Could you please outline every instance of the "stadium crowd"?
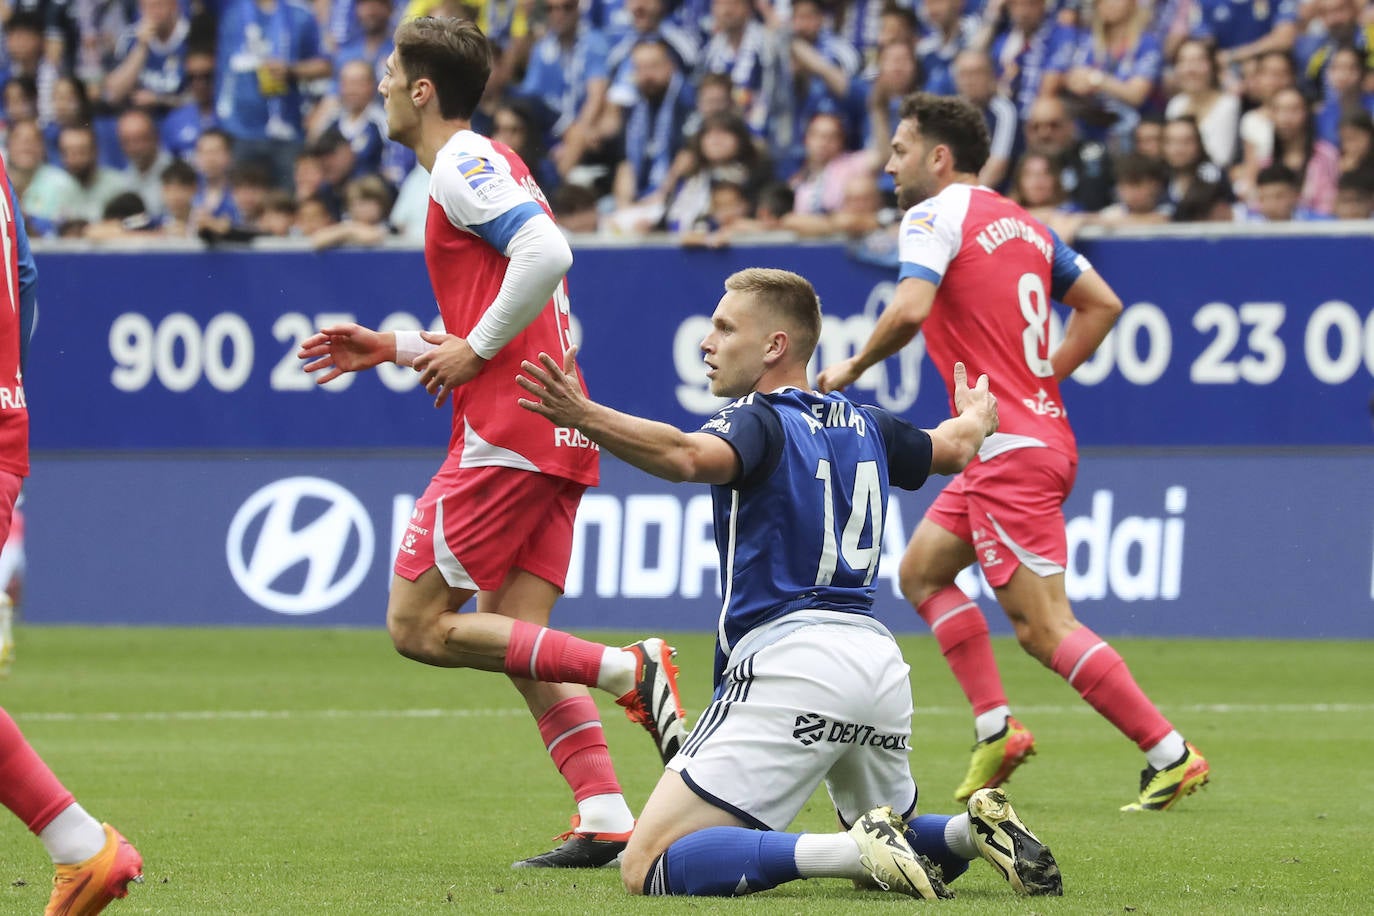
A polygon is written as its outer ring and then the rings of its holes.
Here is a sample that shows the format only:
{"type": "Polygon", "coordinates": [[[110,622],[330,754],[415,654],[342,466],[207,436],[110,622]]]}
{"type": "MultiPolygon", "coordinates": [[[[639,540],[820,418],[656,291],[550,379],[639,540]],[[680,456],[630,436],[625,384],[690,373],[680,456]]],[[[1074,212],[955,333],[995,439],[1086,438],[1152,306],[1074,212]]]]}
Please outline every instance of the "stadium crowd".
{"type": "Polygon", "coordinates": [[[985,113],[994,151],[981,176],[1070,240],[1082,226],[1181,221],[1283,221],[1374,218],[1374,0],[487,0],[316,0],[311,7],[298,0],[0,0],[3,151],[32,235],[39,237],[243,241],[261,236],[306,237],[319,247],[423,236],[428,176],[406,148],[388,140],[377,88],[398,21],[423,14],[473,18],[490,38],[496,63],[472,128],[512,147],[528,162],[566,230],[630,237],[669,231],[689,245],[722,245],[741,233],[782,229],[804,237],[847,235],[881,258],[894,256],[898,213],[883,166],[899,100],[916,89],[965,96],[985,113]]]}

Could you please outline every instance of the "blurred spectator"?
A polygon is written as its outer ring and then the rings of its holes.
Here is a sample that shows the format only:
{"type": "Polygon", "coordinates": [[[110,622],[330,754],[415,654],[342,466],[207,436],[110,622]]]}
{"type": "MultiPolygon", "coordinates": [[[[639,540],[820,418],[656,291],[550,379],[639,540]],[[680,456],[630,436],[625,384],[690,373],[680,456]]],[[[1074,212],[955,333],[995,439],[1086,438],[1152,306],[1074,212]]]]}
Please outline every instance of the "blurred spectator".
{"type": "Polygon", "coordinates": [[[1171,119],[1186,115],[1193,117],[1201,133],[1204,150],[1211,161],[1223,169],[1228,169],[1236,159],[1241,111],[1239,97],[1222,87],[1213,50],[1209,44],[1199,39],[1187,39],[1179,45],[1173,60],[1174,78],[1179,92],[1168,101],[1164,117],[1171,119]]]}
{"type": "Polygon", "coordinates": [[[312,145],[302,150],[297,156],[293,168],[293,196],[299,201],[315,195],[321,191],[325,184],[324,169],[316,146],[312,145]]]}
{"type": "Polygon", "coordinates": [[[1082,136],[1096,140],[1109,138],[1112,148],[1120,150],[1126,148],[1133,129],[1156,89],[1163,66],[1162,47],[1158,36],[1148,30],[1150,10],[1135,0],[1094,0],[1091,27],[1078,32],[1073,48],[1051,63],[1040,94],[1067,92],[1082,136]]]}
{"type": "Polygon", "coordinates": [[[1023,121],[1029,119],[1032,105],[1041,94],[1041,86],[1045,73],[1053,61],[1071,52],[1076,39],[1075,31],[1059,24],[1047,11],[1046,0],[1006,0],[1008,27],[993,39],[990,51],[996,65],[999,84],[1016,105],[1023,121]]]}
{"type": "Polygon", "coordinates": [[[1299,176],[1295,171],[1281,164],[1272,164],[1260,170],[1256,180],[1256,206],[1252,208],[1246,207],[1237,215],[1243,221],[1263,222],[1311,221],[1328,218],[1315,212],[1299,203],[1301,184],[1299,176]]]}
{"type": "MultiPolygon", "coordinates": [[[[402,238],[412,242],[422,242],[425,235],[425,228],[430,202],[429,191],[430,177],[428,172],[417,163],[401,183],[389,217],[390,224],[402,238]]],[[[298,195],[296,199],[304,199],[298,195]]]]}
{"type": "Polygon", "coordinates": [[[684,138],[694,138],[699,131],[704,119],[712,115],[728,113],[741,114],[734,102],[732,84],[727,74],[709,73],[702,77],[695,91],[694,108],[683,127],[684,138]]]}
{"type": "Polygon", "coordinates": [[[1374,219],[1374,169],[1365,168],[1360,170],[1344,172],[1338,181],[1334,215],[1337,219],[1374,219]]]}
{"type": "Polygon", "coordinates": [[[545,154],[542,144],[542,134],[537,115],[530,102],[519,98],[511,98],[501,102],[495,110],[491,138],[511,148],[528,167],[542,190],[551,195],[561,184],[561,180],[551,162],[545,154]]]}
{"type": "Polygon", "coordinates": [[[1167,200],[1168,169],[1162,161],[1137,152],[1122,155],[1115,164],[1116,185],[1119,202],[1109,205],[1099,212],[1094,222],[1105,225],[1153,224],[1169,222],[1173,211],[1167,200]]]}
{"type": "Polygon", "coordinates": [[[581,18],[577,0],[551,0],[546,4],[548,31],[535,43],[520,91],[522,95],[540,101],[551,114],[553,123],[548,135],[554,143],[553,156],[559,174],[566,178],[589,151],[598,150],[606,139],[600,132],[600,123],[609,83],[607,68],[608,45],[604,36],[581,18]]]}
{"type": "Polygon", "coordinates": [[[847,29],[843,32],[859,49],[865,60],[865,78],[870,80],[876,71],[880,52],[891,44],[901,44],[914,50],[922,31],[921,25],[913,8],[904,0],[886,0],[880,4],[881,8],[877,24],[876,38],[857,41],[847,29]]]}
{"type": "Polygon", "coordinates": [[[746,0],[711,0],[712,35],[703,52],[699,65],[699,78],[706,73],[721,73],[730,76],[735,107],[742,113],[746,123],[755,134],[762,136],[768,132],[770,119],[777,115],[780,68],[779,50],[773,37],[762,23],[753,20],[751,4],[746,0]]]}
{"type": "Polygon", "coordinates": [[[592,189],[580,185],[566,184],[560,187],[549,200],[558,224],[565,233],[595,233],[598,229],[599,216],[597,195],[592,189]]]}
{"type": "Polygon", "coordinates": [[[1223,172],[1207,157],[1198,124],[1190,114],[1168,120],[1165,125],[1162,142],[1162,158],[1169,170],[1169,183],[1167,197],[1177,208],[1195,183],[1214,184],[1223,180],[1223,172]]]}
{"type": "Polygon", "coordinates": [[[172,161],[171,155],[160,146],[157,127],[151,116],[141,109],[131,109],[120,115],[117,124],[117,135],[120,148],[127,162],[123,175],[128,188],[139,195],[150,215],[155,218],[162,215],[161,180],[163,171],[172,161]]]}
{"type": "Polygon", "coordinates": [[[193,48],[187,51],[184,76],[186,89],[185,103],[171,111],[162,122],[161,131],[163,145],[174,157],[187,158],[194,151],[197,139],[203,131],[220,126],[215,103],[215,55],[212,48],[193,48]]]}
{"type": "Polygon", "coordinates": [[[354,6],[354,33],[339,45],[334,53],[335,69],[341,73],[343,65],[351,61],[360,60],[367,64],[371,73],[371,81],[375,85],[384,71],[386,59],[394,48],[393,33],[393,5],[391,0],[358,0],[354,6]]]}
{"type": "Polygon", "coordinates": [[[794,210],[795,196],[790,186],[783,182],[771,182],[759,190],[755,216],[759,224],[760,231],[770,231],[782,228],[782,221],[794,210]]]}
{"type": "MultiPolygon", "coordinates": [[[[330,205],[336,219],[342,217],[343,203],[342,191],[345,185],[356,172],[356,156],[351,145],[337,128],[331,128],[315,141],[311,148],[319,163],[322,181],[310,196],[322,198],[330,205]]],[[[297,194],[300,200],[302,192],[298,189],[297,194]]]]}
{"type": "Polygon", "coordinates": [[[1138,124],[1134,132],[1132,143],[1132,149],[1139,154],[1158,160],[1162,160],[1162,144],[1165,119],[1157,115],[1145,115],[1138,124]]]}
{"type": "Polygon", "coordinates": [[[160,193],[163,210],[159,228],[161,234],[170,238],[193,238],[196,234],[194,219],[194,206],[199,180],[195,170],[189,163],[174,158],[163,170],[160,177],[160,193]]]}
{"type": "MultiPolygon", "coordinates": [[[[821,0],[792,0],[789,53],[779,57],[786,69],[784,83],[787,91],[784,117],[779,119],[779,129],[772,132],[774,153],[780,168],[785,172],[797,166],[802,159],[805,131],[814,116],[821,113],[838,115],[848,135],[851,82],[860,74],[862,59],[855,48],[826,27],[825,10],[821,0]],[[787,132],[780,129],[783,121],[791,128],[787,132]]],[[[858,146],[861,140],[856,129],[852,138],[846,138],[846,146],[858,146]]]]}
{"type": "Polygon", "coordinates": [[[942,95],[955,95],[956,85],[953,70],[956,58],[961,51],[975,46],[982,25],[977,15],[966,15],[964,0],[924,0],[921,4],[921,19],[928,31],[919,40],[915,48],[923,77],[923,90],[942,95]]]}
{"type": "Polygon", "coordinates": [[[1195,18],[1192,36],[1210,40],[1218,50],[1219,63],[1224,67],[1273,51],[1289,52],[1297,35],[1298,0],[1260,0],[1238,3],[1233,0],[1192,0],[1195,18]]]}
{"type": "Polygon", "coordinates": [[[1028,152],[1018,162],[1012,177],[1009,197],[1021,206],[1031,215],[1059,234],[1067,243],[1071,243],[1083,221],[1082,216],[1062,182],[1062,172],[1056,168],[1053,158],[1042,153],[1028,152]]]}
{"type": "Polygon", "coordinates": [[[614,186],[615,203],[621,211],[632,207],[640,212],[639,218],[646,229],[658,224],[662,218],[673,164],[684,143],[681,128],[691,109],[685,77],[678,70],[670,48],[663,41],[650,39],[637,43],[632,56],[637,100],[630,110],[625,126],[624,141],[625,159],[619,164],[614,186]]]}
{"type": "MultiPolygon", "coordinates": [[[[338,93],[328,97],[317,106],[317,115],[311,116],[320,126],[321,134],[334,130],[338,132],[351,148],[353,153],[353,177],[381,172],[383,151],[387,135],[386,116],[378,100],[376,76],[370,64],[362,59],[353,59],[340,66],[338,76],[338,93]]],[[[373,0],[364,0],[365,5],[373,0]]]]}
{"type": "Polygon", "coordinates": [[[77,186],[67,203],[67,207],[60,215],[63,220],[80,220],[93,224],[102,218],[106,205],[116,196],[128,189],[125,179],[117,172],[99,164],[95,133],[89,125],[70,125],[62,128],[58,138],[60,161],[63,169],[74,179],[77,186]]]}
{"type": "Polygon", "coordinates": [[[346,218],[337,224],[319,229],[310,235],[312,244],[317,249],[345,246],[359,246],[370,247],[379,245],[391,235],[391,227],[386,223],[392,204],[392,191],[380,176],[370,175],[352,180],[345,186],[346,218]]]}
{"type": "Polygon", "coordinates": [[[1243,114],[1240,122],[1241,162],[1232,173],[1236,191],[1243,196],[1249,193],[1258,170],[1271,158],[1273,146],[1273,127],[1272,102],[1277,91],[1297,85],[1292,59],[1283,50],[1262,54],[1253,65],[1254,69],[1247,83],[1247,96],[1254,107],[1243,114]]]}
{"type": "Polygon", "coordinates": [[[40,128],[34,120],[25,120],[12,123],[7,138],[6,167],[18,197],[22,211],[32,222],[40,223],[39,228],[47,231],[36,231],[34,226],[29,226],[31,234],[40,235],[52,232],[64,214],[70,211],[78,190],[75,180],[64,170],[47,162],[46,149],[40,128]]]}
{"type": "Polygon", "coordinates": [[[156,242],[157,218],[149,213],[142,199],[135,192],[125,191],[112,198],[106,205],[99,220],[91,221],[83,233],[85,238],[96,241],[126,240],[131,241],[138,240],[156,242]]]}
{"type": "Polygon", "coordinates": [[[36,80],[29,76],[13,76],[4,84],[3,107],[4,123],[12,124],[22,120],[36,120],[38,111],[37,101],[38,95],[36,80]]]}
{"type": "Polygon", "coordinates": [[[1318,92],[1323,88],[1325,72],[1334,58],[1335,51],[1342,46],[1353,48],[1363,58],[1365,71],[1374,66],[1374,24],[1360,24],[1361,4],[1358,0],[1314,0],[1315,20],[1306,33],[1296,39],[1293,48],[1293,56],[1303,84],[1311,92],[1318,92]]]}
{"type": "MultiPolygon", "coordinates": [[[[70,126],[90,126],[94,131],[92,107],[83,83],[71,76],[60,76],[53,82],[51,92],[51,119],[43,126],[50,159],[58,159],[58,138],[63,128],[70,126]]],[[[116,149],[110,149],[108,155],[100,156],[101,164],[122,167],[122,158],[116,149]]],[[[101,153],[97,135],[97,156],[101,153]]]]}
{"type": "Polygon", "coordinates": [[[1340,146],[1339,168],[1342,174],[1353,171],[1361,171],[1374,168],[1374,120],[1368,112],[1357,111],[1347,115],[1342,119],[1339,130],[1340,146]]]}
{"type": "Polygon", "coordinates": [[[1228,182],[1223,178],[1215,182],[1201,181],[1194,181],[1175,207],[1173,219],[1176,222],[1233,222],[1234,215],[1235,196],[1228,182]]]}
{"type": "Polygon", "coordinates": [[[103,100],[116,107],[128,105],[168,110],[178,103],[185,86],[185,69],[190,22],[182,13],[177,0],[138,0],[139,20],[122,34],[115,49],[116,64],[105,77],[102,89],[103,100]]]}
{"type": "Polygon", "coordinates": [[[272,182],[285,188],[290,180],[295,156],[304,141],[301,83],[331,76],[333,63],[323,53],[318,25],[310,10],[289,0],[228,0],[219,24],[217,112],[223,126],[234,138],[236,155],[243,160],[260,160],[267,165],[272,182]]]}
{"type": "Polygon", "coordinates": [[[1339,172],[1339,153],[1335,146],[1316,137],[1312,112],[1307,101],[1295,87],[1278,91],[1273,98],[1274,138],[1272,161],[1286,166],[1302,178],[1300,204],[1320,214],[1329,215],[1332,211],[1339,172]]]}
{"type": "Polygon", "coordinates": [[[1374,113],[1374,94],[1365,92],[1364,86],[1368,70],[1364,53],[1351,45],[1341,45],[1332,50],[1324,72],[1322,100],[1316,112],[1316,131],[1320,138],[1334,144],[1340,144],[1340,121],[1347,114],[1358,112],[1374,113]]]}
{"type": "Polygon", "coordinates": [[[880,161],[885,162],[890,155],[891,138],[898,124],[898,110],[903,99],[921,87],[920,71],[914,48],[909,43],[893,42],[885,45],[878,51],[877,68],[868,89],[866,101],[867,116],[866,133],[866,145],[880,161]]]}
{"type": "Polygon", "coordinates": [[[801,214],[828,214],[837,211],[843,202],[846,187],[851,177],[859,176],[875,183],[878,165],[871,151],[846,152],[844,126],[838,115],[821,113],[813,116],[806,126],[803,163],[788,181],[794,193],[794,212],[801,214]]]}
{"type": "MultiPolygon", "coordinates": [[[[685,74],[691,74],[696,65],[700,50],[700,43],[696,33],[665,18],[667,14],[666,0],[626,0],[624,8],[629,20],[629,26],[616,35],[608,53],[607,66],[610,82],[608,97],[611,104],[609,110],[627,110],[635,104],[634,68],[631,61],[632,51],[642,41],[653,39],[663,42],[672,55],[676,69],[685,74]]],[[[619,132],[613,124],[607,134],[619,132]]]]}
{"type": "Polygon", "coordinates": [[[1057,98],[1041,98],[1035,101],[1025,122],[1026,150],[1048,156],[1059,169],[1062,184],[1077,207],[1085,212],[1096,212],[1112,201],[1114,178],[1105,146],[1099,142],[1080,140],[1076,134],[1076,127],[1063,101],[1057,98]]]}
{"type": "Polygon", "coordinates": [[[877,54],[893,38],[894,30],[904,26],[890,21],[895,13],[906,20],[906,42],[913,44],[919,31],[910,0],[853,0],[853,2],[829,4],[836,19],[835,32],[858,51],[864,63],[865,68],[871,70],[876,63],[877,54]]]}
{"type": "Polygon", "coordinates": [[[982,112],[991,137],[990,154],[979,174],[980,183],[991,188],[1000,188],[1006,179],[1017,152],[1021,135],[1016,108],[1007,98],[998,92],[991,59],[985,52],[971,49],[962,52],[954,59],[953,76],[958,94],[982,112]]]}
{"type": "Polygon", "coordinates": [[[680,233],[679,240],[684,247],[702,247],[719,248],[729,244],[732,234],[744,228],[750,217],[750,207],[748,194],[744,185],[738,182],[723,178],[718,178],[712,181],[710,189],[710,202],[706,211],[693,226],[680,233]]]}
{"type": "Polygon", "coordinates": [[[299,201],[297,210],[296,233],[302,236],[309,237],[338,223],[328,203],[317,197],[310,197],[299,201]]]}
{"type": "Polygon", "coordinates": [[[297,221],[298,207],[294,198],[290,193],[281,189],[272,189],[264,198],[263,213],[258,225],[264,235],[281,238],[292,236],[297,221]]]}
{"type": "Polygon", "coordinates": [[[743,120],[737,115],[727,113],[708,117],[690,145],[690,157],[670,198],[666,218],[667,228],[671,231],[693,228],[711,208],[711,189],[713,182],[724,181],[738,184],[748,191],[760,187],[771,174],[771,168],[743,120]]]}
{"type": "Polygon", "coordinates": [[[211,128],[198,138],[193,156],[193,164],[198,181],[192,204],[193,215],[191,221],[195,230],[208,226],[214,232],[223,234],[239,221],[239,214],[234,204],[230,182],[230,173],[234,163],[232,138],[223,129],[211,128]]]}
{"type": "Polygon", "coordinates": [[[44,57],[43,20],[38,12],[19,9],[4,22],[4,81],[19,78],[33,79],[37,94],[37,113],[40,124],[45,124],[52,119],[51,97],[53,85],[60,73],[59,67],[52,61],[44,57]]]}
{"type": "MultiPolygon", "coordinates": [[[[795,210],[782,216],[778,228],[789,230],[803,237],[841,235],[856,239],[900,219],[896,211],[886,212],[884,198],[872,176],[865,173],[850,175],[844,184],[839,205],[832,212],[804,214],[795,210]]],[[[773,227],[759,224],[756,228],[760,230],[773,227]]]]}
{"type": "Polygon", "coordinates": [[[236,227],[256,232],[258,222],[262,215],[266,196],[273,187],[272,175],[262,163],[252,160],[237,162],[230,171],[229,177],[232,200],[238,215],[236,227]]]}

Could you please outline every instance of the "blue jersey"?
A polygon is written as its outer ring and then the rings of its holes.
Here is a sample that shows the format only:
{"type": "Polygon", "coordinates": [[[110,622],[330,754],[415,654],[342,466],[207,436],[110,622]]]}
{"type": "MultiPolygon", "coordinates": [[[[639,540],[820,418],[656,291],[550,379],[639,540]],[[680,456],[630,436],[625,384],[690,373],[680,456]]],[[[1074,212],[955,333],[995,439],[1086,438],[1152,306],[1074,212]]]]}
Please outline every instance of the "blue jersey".
{"type": "Polygon", "coordinates": [[[295,80],[287,79],[282,93],[264,94],[258,70],[266,60],[275,60],[292,63],[323,57],[318,25],[311,10],[293,0],[279,0],[271,11],[265,12],[251,0],[237,0],[226,12],[219,26],[216,111],[224,128],[235,138],[255,140],[297,140],[303,136],[302,93],[295,80]]]}
{"type": "MultiPolygon", "coordinates": [[[[183,91],[185,84],[185,59],[190,31],[190,23],[186,18],[180,18],[167,42],[155,40],[149,43],[144,65],[139,74],[137,86],[161,96],[175,96],[183,91]]],[[[115,46],[114,62],[122,61],[128,57],[137,43],[137,25],[130,25],[119,37],[115,46]]]]}
{"type": "Polygon", "coordinates": [[[1197,0],[1192,9],[1192,23],[1191,34],[1195,37],[1210,39],[1219,49],[1227,50],[1254,42],[1268,34],[1278,25],[1297,21],[1298,0],[1197,0]]]}
{"type": "Polygon", "coordinates": [[[718,683],[733,649],[748,632],[792,613],[816,610],[872,616],[889,483],[908,490],[921,487],[930,472],[931,442],[927,433],[877,407],[856,405],[839,392],[825,395],[789,388],[770,394],[754,393],[724,408],[701,428],[729,442],[739,456],[742,470],[734,483],[712,487],[716,539],[721,562],[723,605],[719,623],[715,675],[718,683]]]}
{"type": "Polygon", "coordinates": [[[607,60],[609,49],[605,36],[585,24],[579,27],[575,41],[570,48],[565,48],[556,35],[550,32],[536,42],[531,51],[530,60],[520,92],[524,96],[541,100],[556,119],[549,133],[555,138],[561,137],[576,119],[587,97],[587,84],[591,79],[608,79],[607,60]]]}

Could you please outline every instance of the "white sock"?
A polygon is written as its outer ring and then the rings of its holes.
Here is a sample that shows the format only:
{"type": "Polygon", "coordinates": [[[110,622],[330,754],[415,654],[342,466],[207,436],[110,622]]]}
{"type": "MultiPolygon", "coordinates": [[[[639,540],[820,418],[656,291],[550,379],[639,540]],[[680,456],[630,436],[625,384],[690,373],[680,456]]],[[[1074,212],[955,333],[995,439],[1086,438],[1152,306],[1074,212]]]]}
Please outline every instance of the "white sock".
{"type": "Polygon", "coordinates": [[[1162,770],[1178,762],[1183,756],[1186,749],[1184,740],[1180,733],[1174,729],[1159,742],[1145,752],[1148,764],[1156,770],[1162,770]]]}
{"type": "Polygon", "coordinates": [[[102,850],[106,842],[106,835],[103,826],[89,815],[79,804],[74,802],[60,813],[39,833],[39,837],[54,864],[78,864],[94,856],[102,850]]]}
{"type": "Polygon", "coordinates": [[[1005,704],[979,714],[975,718],[975,734],[977,742],[985,741],[995,736],[1006,727],[1006,721],[1010,714],[1010,708],[1005,704]]]}
{"type": "Polygon", "coordinates": [[[607,833],[626,833],[632,831],[634,824],[634,817],[621,794],[603,794],[589,797],[577,803],[580,820],[578,829],[582,832],[607,833]]]}
{"type": "Polygon", "coordinates": [[[971,833],[971,825],[969,816],[966,812],[955,816],[946,823],[944,830],[944,839],[946,844],[953,853],[967,860],[972,860],[979,857],[979,852],[971,833]]]}
{"type": "Polygon", "coordinates": [[[802,834],[798,839],[794,854],[795,862],[799,873],[805,878],[823,877],[860,878],[869,875],[860,862],[860,854],[857,842],[846,833],[827,834],[802,834]]]}
{"type": "Polygon", "coordinates": [[[628,692],[634,687],[637,661],[635,654],[619,648],[607,647],[604,651],[596,686],[600,689],[608,691],[617,698],[628,692]]]}

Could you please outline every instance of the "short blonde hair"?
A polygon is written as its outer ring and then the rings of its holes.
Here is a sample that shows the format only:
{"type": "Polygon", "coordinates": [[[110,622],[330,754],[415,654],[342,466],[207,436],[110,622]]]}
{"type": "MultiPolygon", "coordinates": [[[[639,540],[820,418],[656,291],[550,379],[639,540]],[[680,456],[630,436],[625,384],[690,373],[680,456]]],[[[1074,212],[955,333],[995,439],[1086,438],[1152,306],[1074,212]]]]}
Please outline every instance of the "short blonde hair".
{"type": "Polygon", "coordinates": [[[755,267],[738,271],[726,279],[725,286],[727,290],[751,295],[786,324],[800,364],[808,363],[819,339],[821,327],[821,305],[813,286],[807,279],[795,273],[780,269],[755,267]]]}

